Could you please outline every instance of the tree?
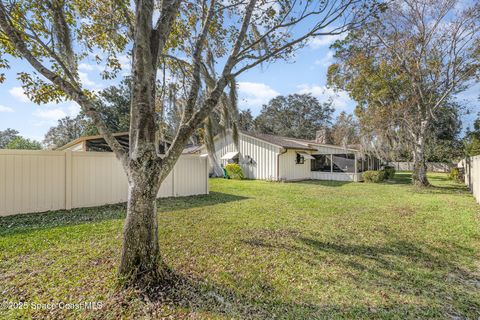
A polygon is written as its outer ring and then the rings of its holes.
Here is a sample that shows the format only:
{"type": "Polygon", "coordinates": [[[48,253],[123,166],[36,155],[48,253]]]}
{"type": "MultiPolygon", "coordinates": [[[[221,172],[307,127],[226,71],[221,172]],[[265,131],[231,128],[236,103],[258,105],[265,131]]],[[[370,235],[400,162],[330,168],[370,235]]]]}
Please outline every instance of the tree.
{"type": "MultiPolygon", "coordinates": [[[[129,128],[129,120],[130,98],[131,92],[128,79],[121,82],[118,86],[111,86],[99,92],[96,102],[96,108],[104,121],[107,128],[112,132],[126,132],[129,128]]],[[[55,149],[64,145],[71,141],[83,136],[99,134],[97,129],[90,119],[89,119],[82,110],[79,115],[74,118],[68,117],[60,119],[55,127],[51,127],[46,134],[43,142],[48,148],[55,149]]]]}
{"type": "Polygon", "coordinates": [[[337,145],[346,146],[360,143],[358,123],[354,118],[352,114],[348,114],[343,111],[337,116],[336,120],[331,129],[332,142],[337,145]]]}
{"type": "Polygon", "coordinates": [[[400,136],[411,151],[415,169],[412,178],[413,182],[421,187],[429,185],[426,173],[426,143],[430,131],[443,106],[447,105],[454,94],[464,90],[474,83],[479,70],[480,16],[480,2],[475,2],[465,9],[457,10],[458,0],[396,0],[373,22],[358,30],[351,32],[344,41],[337,42],[334,46],[338,62],[329,68],[330,83],[347,90],[358,103],[357,114],[361,122],[368,122],[375,125],[370,126],[368,132],[382,137],[384,141],[397,140],[394,136],[400,136]]]}
{"type": "Polygon", "coordinates": [[[43,142],[47,148],[52,149],[56,149],[82,136],[86,135],[86,128],[87,124],[85,118],[81,115],[79,115],[74,118],[68,117],[68,116],[58,120],[57,126],[50,128],[45,135],[43,142]]]}
{"type": "Polygon", "coordinates": [[[333,110],[331,102],[321,103],[314,97],[310,94],[293,94],[286,96],[279,96],[269,101],[267,105],[264,105],[259,115],[255,120],[255,126],[257,131],[265,133],[297,138],[310,139],[315,139],[315,135],[317,130],[330,124],[333,110]]]}
{"type": "Polygon", "coordinates": [[[239,113],[239,119],[238,121],[240,130],[249,132],[250,131],[254,130],[254,118],[252,114],[250,109],[246,109],[248,110],[241,110],[239,113]]]}
{"type": "Polygon", "coordinates": [[[426,139],[425,156],[427,161],[432,162],[446,162],[450,163],[458,159],[462,158],[464,152],[461,140],[459,136],[462,128],[462,125],[459,114],[460,106],[455,102],[454,101],[441,106],[432,124],[431,129],[428,134],[426,139]]]}
{"type": "MultiPolygon", "coordinates": [[[[122,80],[119,85],[110,86],[99,92],[96,102],[97,104],[96,109],[104,120],[106,126],[110,132],[125,132],[129,130],[130,119],[131,91],[131,81],[127,78],[122,80]]],[[[89,121],[86,129],[87,135],[95,135],[99,133],[93,122],[89,121]]],[[[88,117],[82,112],[82,114],[85,119],[88,117]]]]}
{"type": "MultiPolygon", "coordinates": [[[[337,34],[359,26],[376,11],[377,3],[365,0],[317,1],[300,2],[285,0],[270,1],[254,0],[209,1],[175,0],[140,0],[133,3],[125,0],[94,1],[90,0],[50,1],[32,0],[0,3],[1,52],[3,57],[23,58],[36,72],[20,72],[19,78],[27,95],[36,103],[69,99],[77,102],[121,162],[128,178],[128,201],[119,274],[128,283],[151,283],[166,276],[165,269],[160,267],[161,258],[158,237],[156,196],[162,182],[172,169],[190,138],[234,84],[232,80],[244,72],[263,63],[289,58],[312,37],[337,34]],[[130,102],[129,149],[124,149],[115,139],[98,109],[98,96],[95,92],[86,90],[76,68],[89,52],[106,65],[102,76],[109,81],[121,70],[118,55],[125,54],[131,57],[131,97],[130,102]],[[183,101],[180,120],[171,144],[164,156],[157,153],[162,123],[157,121],[159,115],[164,114],[163,103],[166,99],[183,101]],[[213,75],[206,77],[204,71],[212,57],[218,58],[213,75]],[[173,84],[180,86],[181,97],[166,94],[173,84]],[[207,81],[214,80],[200,95],[207,81]]],[[[2,66],[8,66],[8,59],[1,59],[2,66]]]]}
{"type": "Polygon", "coordinates": [[[8,143],[18,137],[18,131],[10,128],[5,129],[7,130],[1,131],[0,132],[0,149],[4,149],[8,143]]]}
{"type": "Polygon", "coordinates": [[[37,141],[24,138],[20,136],[18,136],[11,140],[5,147],[5,149],[12,149],[33,150],[41,150],[42,148],[41,144],[37,141]]]}
{"type": "Polygon", "coordinates": [[[465,154],[468,156],[473,156],[480,155],[480,114],[479,112],[477,119],[474,121],[473,126],[473,130],[467,128],[467,132],[464,140],[464,144],[465,154]]]}
{"type": "Polygon", "coordinates": [[[467,156],[475,156],[480,155],[480,139],[474,136],[473,135],[466,143],[465,148],[465,152],[467,156]]]}

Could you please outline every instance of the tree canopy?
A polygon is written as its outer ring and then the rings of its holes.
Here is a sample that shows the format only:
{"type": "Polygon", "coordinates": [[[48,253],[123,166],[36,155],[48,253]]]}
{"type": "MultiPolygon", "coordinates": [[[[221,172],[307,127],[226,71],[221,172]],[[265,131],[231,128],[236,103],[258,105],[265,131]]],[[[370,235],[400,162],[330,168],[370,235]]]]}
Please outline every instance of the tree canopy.
{"type": "Polygon", "coordinates": [[[16,130],[9,128],[5,129],[7,130],[0,131],[0,149],[4,149],[8,143],[18,137],[19,132],[16,130]]]}
{"type": "Polygon", "coordinates": [[[469,128],[467,131],[464,142],[465,147],[465,154],[468,156],[473,156],[480,155],[480,114],[479,112],[476,119],[475,119],[473,124],[473,128],[469,128]]]}
{"type": "Polygon", "coordinates": [[[32,140],[19,136],[18,136],[11,140],[5,147],[5,149],[11,149],[32,150],[40,150],[42,149],[42,145],[38,141],[32,140]]]}
{"type": "Polygon", "coordinates": [[[356,113],[360,121],[362,134],[367,140],[367,147],[385,155],[406,145],[412,154],[415,165],[414,182],[420,185],[429,185],[426,175],[426,142],[434,125],[447,106],[452,106],[453,95],[471,86],[476,80],[479,74],[480,30],[480,2],[474,2],[467,5],[464,9],[458,10],[458,0],[395,0],[390,3],[387,10],[380,14],[378,18],[360,28],[349,33],[345,40],[339,41],[334,44],[336,63],[329,67],[328,80],[330,84],[348,91],[358,105],[356,113]]]}
{"type": "Polygon", "coordinates": [[[264,105],[259,115],[255,120],[255,128],[259,132],[297,138],[308,139],[315,139],[316,131],[331,124],[332,115],[334,111],[331,102],[320,103],[318,99],[309,94],[293,94],[286,96],[279,96],[269,101],[268,104],[264,105]]]}

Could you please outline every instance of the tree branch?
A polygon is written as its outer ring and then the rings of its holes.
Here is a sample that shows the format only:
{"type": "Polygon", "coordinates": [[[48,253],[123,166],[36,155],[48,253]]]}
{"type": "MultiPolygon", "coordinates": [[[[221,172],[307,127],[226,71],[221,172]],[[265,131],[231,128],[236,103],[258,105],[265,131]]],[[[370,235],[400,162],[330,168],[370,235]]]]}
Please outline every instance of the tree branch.
{"type": "Polygon", "coordinates": [[[209,94],[209,95],[202,105],[192,116],[186,123],[181,124],[173,141],[170,148],[167,151],[163,159],[160,182],[168,175],[168,174],[180,155],[188,138],[193,132],[204,120],[217,104],[227,84],[227,80],[231,77],[231,72],[235,64],[236,59],[246,35],[257,0],[250,0],[248,5],[247,5],[241,27],[236,40],[231,52],[224,66],[221,77],[217,81],[214,89],[209,94]]]}
{"type": "Polygon", "coordinates": [[[121,145],[109,131],[100,115],[96,110],[92,101],[77,87],[64,79],[44,66],[30,51],[27,46],[9,20],[8,15],[3,3],[0,2],[0,26],[8,37],[16,49],[32,66],[36,70],[65,92],[71,99],[75,101],[81,106],[83,111],[90,117],[96,126],[100,133],[111,147],[124,166],[126,165],[126,155],[125,151],[121,145]]]}

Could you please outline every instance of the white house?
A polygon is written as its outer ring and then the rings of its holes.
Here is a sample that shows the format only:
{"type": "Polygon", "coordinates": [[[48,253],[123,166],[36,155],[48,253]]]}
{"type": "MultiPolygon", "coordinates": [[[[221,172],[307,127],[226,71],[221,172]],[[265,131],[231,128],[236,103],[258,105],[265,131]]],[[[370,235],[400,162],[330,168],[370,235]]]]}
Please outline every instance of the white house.
{"type": "MultiPolygon", "coordinates": [[[[251,179],[274,180],[303,180],[308,179],[350,181],[361,181],[361,172],[368,169],[378,169],[380,165],[379,160],[373,157],[363,156],[359,150],[321,143],[313,140],[306,140],[258,133],[240,132],[238,150],[234,143],[232,135],[230,130],[226,135],[219,135],[214,139],[215,147],[215,161],[211,161],[211,172],[219,168],[213,168],[215,162],[222,167],[232,161],[240,164],[247,178],[251,179]]],[[[202,151],[206,152],[205,145],[202,151]]]]}

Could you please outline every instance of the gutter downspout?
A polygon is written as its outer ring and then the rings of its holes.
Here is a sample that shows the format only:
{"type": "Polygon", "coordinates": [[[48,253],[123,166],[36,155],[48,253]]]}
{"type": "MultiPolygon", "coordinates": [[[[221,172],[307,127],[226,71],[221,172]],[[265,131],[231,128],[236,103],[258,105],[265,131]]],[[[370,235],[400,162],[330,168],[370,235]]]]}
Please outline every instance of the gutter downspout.
{"type": "Polygon", "coordinates": [[[281,152],[277,154],[277,181],[280,181],[280,174],[279,176],[280,170],[280,157],[283,153],[284,155],[288,150],[285,148],[280,149],[282,150],[281,152]]]}

